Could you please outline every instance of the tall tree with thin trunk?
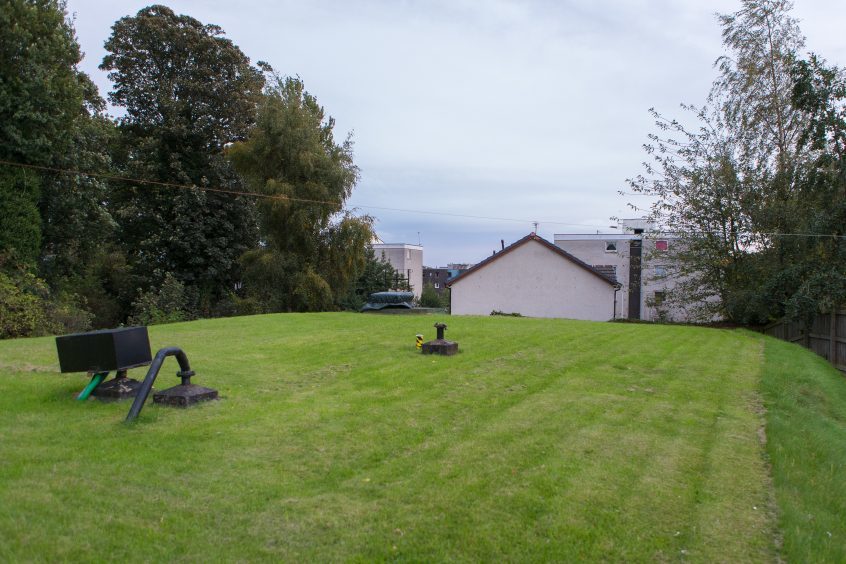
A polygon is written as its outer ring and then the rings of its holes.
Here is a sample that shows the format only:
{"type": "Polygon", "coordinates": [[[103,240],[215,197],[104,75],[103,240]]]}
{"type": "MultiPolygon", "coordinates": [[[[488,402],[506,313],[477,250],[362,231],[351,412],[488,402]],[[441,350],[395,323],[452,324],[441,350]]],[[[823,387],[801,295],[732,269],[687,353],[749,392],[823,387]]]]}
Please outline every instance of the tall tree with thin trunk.
{"type": "Polygon", "coordinates": [[[650,161],[645,164],[645,173],[629,181],[634,192],[656,198],[650,209],[653,220],[680,238],[673,252],[679,285],[668,298],[677,305],[701,310],[706,318],[718,316],[737,321],[761,322],[785,312],[786,303],[800,282],[792,272],[797,242],[787,235],[795,232],[801,206],[800,184],[808,159],[808,150],[799,141],[808,121],[807,111],[793,103],[793,64],[805,43],[787,0],[743,0],[738,12],[718,16],[727,53],[715,61],[718,73],[704,108],[692,109],[700,126],[695,130],[655,113],[657,131],[646,148],[650,161]]]}
{"type": "MultiPolygon", "coordinates": [[[[756,224],[765,232],[790,232],[792,209],[795,204],[797,171],[802,166],[803,154],[798,141],[807,121],[806,112],[792,104],[791,96],[793,88],[792,65],[804,47],[804,39],[797,22],[790,14],[792,3],[787,0],[743,0],[740,11],[718,16],[722,29],[723,44],[729,52],[717,60],[718,76],[711,91],[710,102],[721,110],[726,124],[730,126],[738,149],[738,157],[751,176],[760,204],[754,210],[756,224]]],[[[778,245],[778,241],[763,237],[759,244],[778,245]]]]}

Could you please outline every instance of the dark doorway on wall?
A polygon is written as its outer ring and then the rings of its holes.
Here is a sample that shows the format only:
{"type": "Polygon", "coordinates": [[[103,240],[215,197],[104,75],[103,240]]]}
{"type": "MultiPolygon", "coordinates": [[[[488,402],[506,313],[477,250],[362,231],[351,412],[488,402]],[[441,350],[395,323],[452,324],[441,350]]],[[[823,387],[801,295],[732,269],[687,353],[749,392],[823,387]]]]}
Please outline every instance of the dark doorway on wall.
{"type": "Polygon", "coordinates": [[[637,239],[630,242],[630,269],[629,276],[628,319],[641,319],[641,283],[642,261],[642,240],[637,239]]]}

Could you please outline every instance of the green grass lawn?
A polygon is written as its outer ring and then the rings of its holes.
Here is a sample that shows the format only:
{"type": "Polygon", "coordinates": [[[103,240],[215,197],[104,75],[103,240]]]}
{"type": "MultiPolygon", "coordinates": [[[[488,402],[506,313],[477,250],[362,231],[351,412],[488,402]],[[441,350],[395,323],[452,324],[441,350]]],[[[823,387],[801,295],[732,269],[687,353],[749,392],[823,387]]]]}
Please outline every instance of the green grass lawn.
{"type": "MultiPolygon", "coordinates": [[[[150,400],[135,424],[123,424],[130,403],[77,402],[74,398],[86,383],[84,375],[59,375],[53,338],[0,342],[0,561],[38,560],[183,561],[327,560],[498,561],[576,560],[701,561],[843,560],[844,554],[844,380],[808,352],[742,331],[532,319],[331,314],[290,314],[192,322],[150,328],[152,347],[182,346],[198,375],[193,382],[220,390],[221,400],[186,410],[158,407],[150,400]],[[433,322],[443,319],[450,325],[446,336],[461,343],[456,357],[421,356],[413,347],[416,332],[434,338],[433,322]],[[769,442],[761,444],[765,420],[769,442]]],[[[167,360],[156,388],[178,384],[176,360],[167,360]]],[[[143,368],[129,374],[142,380],[143,368]]]]}
{"type": "Polygon", "coordinates": [[[798,346],[767,339],[765,369],[762,385],[767,410],[768,452],[772,461],[772,471],[779,507],[779,525],[784,537],[784,554],[790,562],[846,562],[846,380],[820,357],[798,350],[798,346]]]}

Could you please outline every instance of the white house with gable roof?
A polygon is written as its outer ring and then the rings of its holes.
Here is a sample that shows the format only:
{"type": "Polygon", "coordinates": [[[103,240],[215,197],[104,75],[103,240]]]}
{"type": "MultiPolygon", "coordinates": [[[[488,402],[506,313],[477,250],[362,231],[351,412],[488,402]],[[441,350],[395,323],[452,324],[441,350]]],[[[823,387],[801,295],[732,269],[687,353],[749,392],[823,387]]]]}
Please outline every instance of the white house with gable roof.
{"type": "Polygon", "coordinates": [[[518,313],[524,316],[565,318],[600,321],[610,320],[619,315],[618,293],[619,283],[606,271],[597,269],[535,234],[531,233],[454,278],[447,283],[451,290],[451,314],[456,315],[488,315],[495,311],[506,313],[518,313]]]}

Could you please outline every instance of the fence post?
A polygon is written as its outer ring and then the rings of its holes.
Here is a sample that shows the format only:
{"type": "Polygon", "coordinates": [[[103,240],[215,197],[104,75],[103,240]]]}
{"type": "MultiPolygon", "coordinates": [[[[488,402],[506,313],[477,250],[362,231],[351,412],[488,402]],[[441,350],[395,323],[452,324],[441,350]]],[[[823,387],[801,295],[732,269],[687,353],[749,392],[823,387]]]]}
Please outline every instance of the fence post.
{"type": "Polygon", "coordinates": [[[830,337],[829,350],[829,362],[837,367],[837,337],[836,333],[837,325],[837,310],[833,306],[830,312],[830,332],[829,339],[830,337]]]}

